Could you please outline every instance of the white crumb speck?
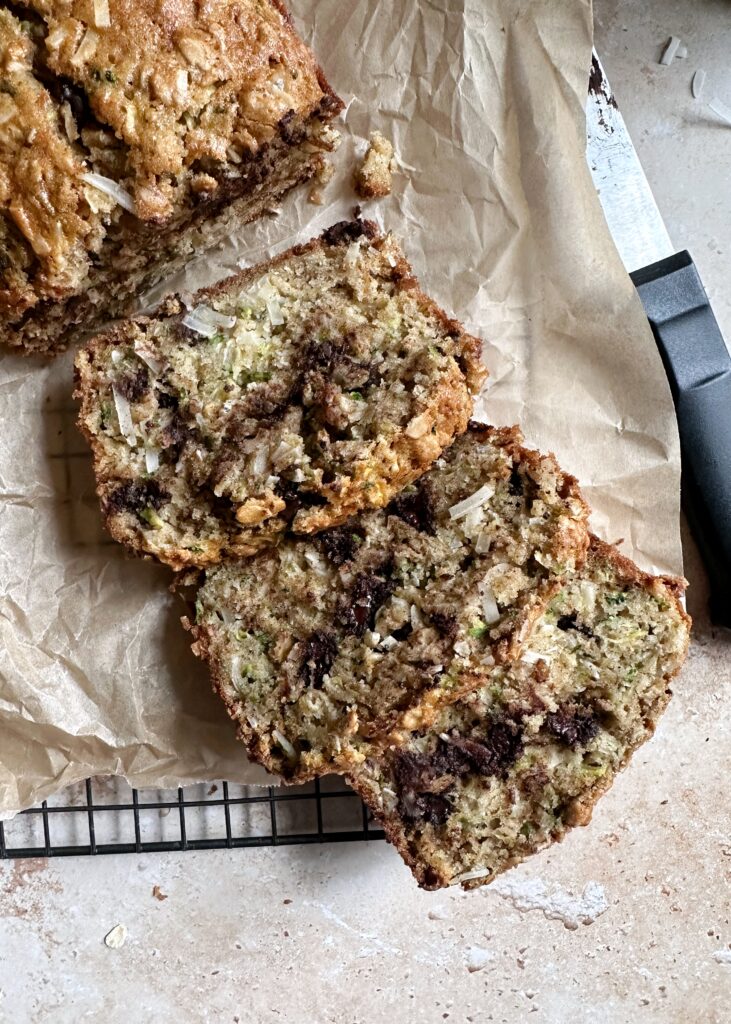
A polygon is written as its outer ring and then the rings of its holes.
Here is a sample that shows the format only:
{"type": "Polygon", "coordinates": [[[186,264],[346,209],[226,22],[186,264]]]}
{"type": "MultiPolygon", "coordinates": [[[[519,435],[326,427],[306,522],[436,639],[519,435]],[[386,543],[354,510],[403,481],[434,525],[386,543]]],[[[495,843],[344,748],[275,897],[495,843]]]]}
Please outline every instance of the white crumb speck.
{"type": "Polygon", "coordinates": [[[438,908],[431,909],[428,913],[428,919],[435,921],[443,921],[448,920],[448,915],[443,908],[437,907],[438,908]]]}
{"type": "Polygon", "coordinates": [[[520,880],[500,879],[493,883],[490,890],[509,902],[520,912],[537,910],[542,912],[546,918],[560,920],[568,930],[576,930],[580,924],[589,925],[609,909],[609,905],[602,885],[593,881],[588,882],[580,896],[576,896],[558,887],[551,891],[541,879],[529,878],[520,880]]]}
{"type": "Polygon", "coordinates": [[[465,955],[465,963],[469,973],[475,973],[483,969],[490,961],[494,960],[496,955],[489,950],[479,947],[474,946],[468,948],[465,955]]]}
{"type": "Polygon", "coordinates": [[[127,935],[127,928],[122,924],[118,924],[108,932],[104,938],[104,942],[107,947],[114,949],[119,949],[124,945],[127,935]]]}
{"type": "Polygon", "coordinates": [[[712,955],[714,960],[718,963],[731,965],[731,949],[723,949],[714,952],[712,955]]]}

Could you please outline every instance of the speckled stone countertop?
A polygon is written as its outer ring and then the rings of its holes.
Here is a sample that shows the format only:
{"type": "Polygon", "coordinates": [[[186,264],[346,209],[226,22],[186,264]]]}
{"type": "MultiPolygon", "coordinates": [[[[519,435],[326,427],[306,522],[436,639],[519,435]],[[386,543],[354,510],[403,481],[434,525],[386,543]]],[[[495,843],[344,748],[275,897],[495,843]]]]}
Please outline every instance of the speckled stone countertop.
{"type": "MultiPolygon", "coordinates": [[[[731,633],[713,629],[705,616],[705,579],[691,542],[686,543],[690,610],[697,621],[689,661],[658,732],[599,805],[591,825],[478,893],[420,893],[393,851],[383,843],[132,857],[0,864],[0,1022],[34,1022],[278,1022],[351,1024],[380,1021],[635,1024],[724,1024],[731,1019],[731,766],[731,633]],[[103,939],[118,924],[126,930],[124,945],[111,949],[103,939]]],[[[731,338],[731,292],[727,292],[731,233],[731,132],[691,101],[689,83],[695,67],[704,67],[716,93],[731,105],[731,79],[725,42],[731,12],[722,0],[596,0],[597,44],[676,245],[692,248],[727,335],[731,338]],[[689,58],[659,69],[657,58],[670,33],[689,47],[689,58]]]]}

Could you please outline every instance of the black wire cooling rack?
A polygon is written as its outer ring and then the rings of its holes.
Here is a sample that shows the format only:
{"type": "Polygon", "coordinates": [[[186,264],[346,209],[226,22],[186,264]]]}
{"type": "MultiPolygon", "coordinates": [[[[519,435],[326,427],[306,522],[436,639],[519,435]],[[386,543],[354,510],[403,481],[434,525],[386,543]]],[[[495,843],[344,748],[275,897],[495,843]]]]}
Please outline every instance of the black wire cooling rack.
{"type": "Polygon", "coordinates": [[[272,846],[383,839],[383,831],[372,823],[365,805],[338,778],[326,779],[307,786],[283,789],[239,786],[223,782],[174,790],[133,790],[121,779],[105,778],[86,781],[0,825],[0,859],[268,847],[272,846]]]}

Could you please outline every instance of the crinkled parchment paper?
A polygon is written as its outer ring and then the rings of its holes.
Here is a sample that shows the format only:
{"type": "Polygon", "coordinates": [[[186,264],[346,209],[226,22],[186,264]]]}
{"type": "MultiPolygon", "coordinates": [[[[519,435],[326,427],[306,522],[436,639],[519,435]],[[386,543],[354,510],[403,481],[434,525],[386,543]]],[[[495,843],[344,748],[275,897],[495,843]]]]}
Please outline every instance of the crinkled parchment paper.
{"type": "MultiPolygon", "coordinates": [[[[391,199],[365,209],[400,235],[425,288],[485,340],[485,357],[492,376],[477,412],[495,423],[521,422],[529,443],[555,451],[563,465],[578,476],[595,511],[594,528],[650,568],[679,571],[679,461],[674,414],[663,370],[640,306],[612,244],[585,163],[585,107],[591,44],[591,3],[551,0],[294,0],[296,24],[313,44],[334,86],[349,103],[336,180],[327,188],[325,208],[308,204],[305,192],[284,204],[281,215],[246,231],[223,252],[202,261],[185,284],[205,282],[319,231],[352,212],[351,169],[369,131],[377,127],[393,138],[402,164],[391,199]]],[[[265,774],[248,764],[179,624],[181,605],[168,591],[168,571],[125,556],[101,532],[88,453],[74,426],[70,356],[49,365],[5,355],[0,362],[0,489],[0,813],[7,815],[91,774],[118,773],[140,786],[166,786],[221,777],[244,783],[263,782],[265,774]]]]}

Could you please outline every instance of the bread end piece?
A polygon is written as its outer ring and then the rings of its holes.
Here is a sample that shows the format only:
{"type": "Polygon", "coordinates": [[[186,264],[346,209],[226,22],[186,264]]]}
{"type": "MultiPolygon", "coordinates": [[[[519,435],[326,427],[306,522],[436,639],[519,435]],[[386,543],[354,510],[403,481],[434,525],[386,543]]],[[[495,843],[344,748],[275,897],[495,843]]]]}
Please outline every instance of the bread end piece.
{"type": "Polygon", "coordinates": [[[431,890],[458,883],[468,890],[489,883],[502,872],[563,837],[571,827],[589,824],[594,806],[640,745],[650,738],[671,696],[670,684],[687,655],[691,623],[680,602],[685,580],[649,576],[605,543],[593,537],[586,566],[548,589],[543,612],[535,621],[520,659],[496,668],[490,683],[446,710],[426,735],[411,734],[402,744],[368,760],[348,779],[376,816],[422,887],[431,890]]]}

